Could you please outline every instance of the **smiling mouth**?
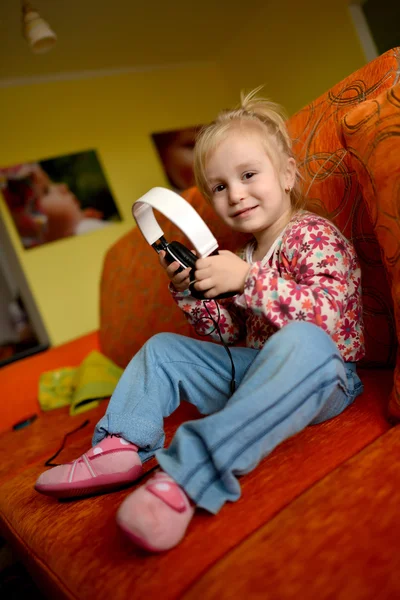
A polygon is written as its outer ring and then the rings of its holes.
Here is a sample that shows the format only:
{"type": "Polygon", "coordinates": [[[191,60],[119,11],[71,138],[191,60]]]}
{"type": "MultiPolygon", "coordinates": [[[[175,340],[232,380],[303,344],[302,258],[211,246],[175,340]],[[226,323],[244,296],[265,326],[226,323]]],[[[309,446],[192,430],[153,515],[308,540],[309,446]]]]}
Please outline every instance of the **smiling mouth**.
{"type": "Polygon", "coordinates": [[[246,216],[252,212],[255,208],[258,208],[255,206],[253,207],[247,208],[238,212],[233,215],[233,218],[242,217],[246,216]]]}

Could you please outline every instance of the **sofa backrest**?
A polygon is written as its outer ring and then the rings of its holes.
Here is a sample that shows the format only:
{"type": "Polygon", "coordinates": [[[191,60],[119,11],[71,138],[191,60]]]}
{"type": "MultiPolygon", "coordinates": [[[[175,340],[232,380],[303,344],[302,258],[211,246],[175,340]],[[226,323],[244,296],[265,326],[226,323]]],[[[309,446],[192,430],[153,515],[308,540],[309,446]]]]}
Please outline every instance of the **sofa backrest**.
{"type": "Polygon", "coordinates": [[[341,140],[342,120],[346,113],[365,100],[375,98],[386,89],[392,87],[399,77],[399,57],[398,48],[387,52],[348,77],[292,117],[287,123],[294,142],[294,149],[303,178],[303,185],[310,209],[322,213],[335,223],[339,228],[354,244],[361,264],[362,276],[366,355],[362,362],[369,366],[394,366],[396,358],[397,339],[391,291],[383,264],[380,248],[362,196],[362,192],[349,154],[343,147],[341,140]]]}
{"type": "MultiPolygon", "coordinates": [[[[383,266],[378,244],[364,204],[359,184],[340,140],[341,121],[344,115],[357,104],[377,95],[393,85],[398,75],[398,59],[394,51],[389,51],[350,76],[289,119],[288,126],[294,141],[294,148],[303,178],[303,187],[308,196],[309,208],[324,214],[333,221],[354,244],[360,259],[363,275],[363,292],[366,350],[365,364],[375,366],[387,366],[395,364],[396,340],[391,294],[383,266]]],[[[100,293],[100,350],[123,368],[147,339],[156,333],[166,331],[196,336],[170,297],[166,275],[161,271],[156,254],[145,241],[139,230],[135,228],[118,241],[108,252],[104,261],[100,293]]],[[[222,248],[234,250],[244,243],[245,237],[234,234],[223,225],[195,187],[183,194],[209,225],[222,248]]],[[[185,242],[184,237],[168,220],[160,216],[159,221],[168,241],[176,240],[185,242]]]]}

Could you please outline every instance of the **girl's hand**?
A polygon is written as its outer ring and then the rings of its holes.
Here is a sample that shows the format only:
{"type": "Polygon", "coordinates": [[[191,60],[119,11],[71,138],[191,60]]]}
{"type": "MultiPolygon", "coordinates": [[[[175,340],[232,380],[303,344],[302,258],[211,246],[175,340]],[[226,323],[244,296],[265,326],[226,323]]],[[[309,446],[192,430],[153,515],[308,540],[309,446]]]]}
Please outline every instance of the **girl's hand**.
{"type": "Polygon", "coordinates": [[[223,293],[230,292],[234,292],[243,293],[245,281],[250,268],[250,265],[235,254],[226,250],[221,250],[218,255],[213,255],[197,260],[195,275],[196,282],[194,286],[196,290],[203,292],[205,297],[211,298],[223,293]]]}
{"type": "Polygon", "coordinates": [[[182,266],[176,261],[170,264],[169,265],[165,259],[165,251],[163,250],[159,252],[159,261],[161,265],[165,270],[175,289],[180,292],[185,290],[189,288],[190,278],[189,280],[190,268],[186,268],[178,273],[178,271],[182,266]]]}

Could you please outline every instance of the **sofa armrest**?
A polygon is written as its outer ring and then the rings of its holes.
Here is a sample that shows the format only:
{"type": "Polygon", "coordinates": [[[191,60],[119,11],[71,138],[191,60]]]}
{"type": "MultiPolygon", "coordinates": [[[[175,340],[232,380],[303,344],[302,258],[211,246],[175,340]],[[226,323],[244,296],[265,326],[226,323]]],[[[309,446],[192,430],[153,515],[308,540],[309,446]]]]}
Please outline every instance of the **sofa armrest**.
{"type": "Polygon", "coordinates": [[[34,414],[38,414],[40,410],[38,399],[38,383],[40,375],[46,371],[69,366],[76,366],[93,350],[99,350],[99,344],[98,331],[95,331],[62,345],[47,350],[43,352],[12,363],[0,369],[0,388],[1,392],[0,411],[0,433],[9,429],[16,423],[26,419],[34,414]]]}

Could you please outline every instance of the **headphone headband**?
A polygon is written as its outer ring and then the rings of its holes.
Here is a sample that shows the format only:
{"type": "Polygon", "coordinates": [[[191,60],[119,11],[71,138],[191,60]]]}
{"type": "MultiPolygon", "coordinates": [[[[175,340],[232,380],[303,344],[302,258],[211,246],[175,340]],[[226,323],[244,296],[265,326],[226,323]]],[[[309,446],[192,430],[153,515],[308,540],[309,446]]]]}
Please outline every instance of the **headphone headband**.
{"type": "Polygon", "coordinates": [[[148,243],[152,245],[163,236],[163,232],[154,216],[153,207],[160,212],[176,225],[188,238],[197,252],[198,257],[204,258],[209,255],[218,248],[218,243],[208,227],[193,207],[178,194],[168,189],[160,187],[155,187],[145,194],[134,203],[132,207],[132,214],[137,223],[138,227],[148,243]]]}

